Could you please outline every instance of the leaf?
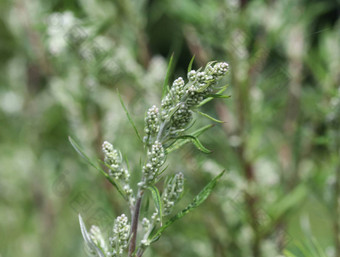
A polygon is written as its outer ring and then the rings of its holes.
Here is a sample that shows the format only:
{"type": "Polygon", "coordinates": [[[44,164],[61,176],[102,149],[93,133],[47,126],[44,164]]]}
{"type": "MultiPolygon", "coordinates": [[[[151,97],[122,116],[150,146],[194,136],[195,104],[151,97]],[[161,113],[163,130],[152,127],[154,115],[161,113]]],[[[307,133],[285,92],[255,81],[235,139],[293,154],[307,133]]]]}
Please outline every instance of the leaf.
{"type": "Polygon", "coordinates": [[[172,54],[170,58],[167,70],[166,76],[163,84],[162,97],[163,99],[167,93],[168,89],[168,84],[171,72],[172,72],[173,66],[173,60],[174,54],[172,54]]]}
{"type": "Polygon", "coordinates": [[[225,170],[224,170],[208,183],[203,189],[193,200],[191,204],[190,204],[184,209],[171,218],[160,228],[148,238],[148,239],[150,243],[155,242],[159,238],[166,228],[167,228],[171,225],[176,221],[180,219],[203,203],[211,193],[218,181],[222,176],[225,172],[225,170]]]}
{"type": "Polygon", "coordinates": [[[196,136],[190,135],[183,135],[177,138],[180,139],[187,139],[191,141],[196,147],[196,148],[204,153],[211,153],[211,151],[203,146],[202,144],[196,136]]]}
{"type": "MultiPolygon", "coordinates": [[[[190,141],[189,139],[179,139],[165,150],[169,153],[175,150],[176,150],[190,141]]],[[[202,134],[209,129],[215,126],[213,125],[215,124],[212,124],[205,126],[197,130],[190,135],[197,137],[202,134]]]]}
{"type": "Polygon", "coordinates": [[[117,93],[121,104],[129,121],[135,132],[138,138],[141,142],[142,144],[143,142],[143,141],[138,131],[136,126],[135,125],[135,124],[132,119],[124,103],[118,90],[117,89],[117,93]]]}
{"type": "Polygon", "coordinates": [[[228,95],[216,94],[209,94],[208,97],[211,97],[215,99],[218,98],[229,98],[232,96],[228,95]]]}
{"type": "Polygon", "coordinates": [[[162,221],[163,211],[161,198],[158,190],[155,186],[151,186],[147,188],[151,191],[152,197],[154,201],[154,203],[158,211],[158,212],[160,219],[160,223],[162,227],[162,221]]]}
{"type": "Polygon", "coordinates": [[[93,241],[89,235],[87,231],[86,227],[80,214],[79,215],[79,220],[81,231],[82,234],[84,239],[87,246],[92,252],[96,253],[97,256],[101,257],[105,257],[105,255],[103,253],[97,246],[93,241]]]}
{"type": "MultiPolygon", "coordinates": [[[[199,104],[196,106],[197,108],[200,107],[214,99],[215,98],[211,96],[209,97],[204,100],[199,104]]],[[[220,90],[216,92],[217,93],[212,95],[219,95],[225,91],[227,89],[228,85],[224,85],[226,86],[223,86],[220,90]]]]}
{"type": "Polygon", "coordinates": [[[307,187],[303,184],[301,184],[293,190],[293,191],[286,195],[281,199],[276,202],[270,209],[270,216],[273,217],[273,220],[276,220],[280,218],[293,208],[299,205],[305,198],[308,192],[308,191],[307,187]]]}
{"type": "MultiPolygon", "coordinates": [[[[102,172],[101,172],[117,190],[123,197],[127,202],[128,200],[128,198],[119,184],[120,183],[118,183],[108,174],[104,171],[102,172]]],[[[103,165],[107,167],[108,169],[112,168],[110,166],[101,160],[98,159],[98,163],[99,162],[103,165]]]]}
{"type": "Polygon", "coordinates": [[[188,74],[192,69],[192,65],[195,58],[195,55],[194,55],[191,60],[188,66],[188,71],[187,69],[188,74]]]}
{"type": "Polygon", "coordinates": [[[300,252],[299,256],[306,257],[327,257],[326,253],[321,249],[321,247],[317,241],[312,236],[312,239],[307,239],[302,242],[303,241],[300,241],[296,242],[296,246],[298,251],[300,252]]]}
{"type": "Polygon", "coordinates": [[[298,257],[291,252],[286,250],[285,250],[284,252],[284,256],[287,257],[298,257]]]}
{"type": "MultiPolygon", "coordinates": [[[[72,146],[83,159],[89,164],[97,170],[103,175],[104,175],[107,180],[112,184],[123,197],[126,201],[127,199],[127,197],[126,196],[119,186],[103,169],[98,166],[88,157],[77,143],[69,136],[68,138],[72,146]]],[[[106,164],[101,161],[103,164],[107,166],[106,164]]]]}
{"type": "Polygon", "coordinates": [[[214,118],[207,114],[199,111],[196,111],[197,113],[215,122],[220,123],[224,123],[224,121],[219,120],[215,118],[214,118]]]}

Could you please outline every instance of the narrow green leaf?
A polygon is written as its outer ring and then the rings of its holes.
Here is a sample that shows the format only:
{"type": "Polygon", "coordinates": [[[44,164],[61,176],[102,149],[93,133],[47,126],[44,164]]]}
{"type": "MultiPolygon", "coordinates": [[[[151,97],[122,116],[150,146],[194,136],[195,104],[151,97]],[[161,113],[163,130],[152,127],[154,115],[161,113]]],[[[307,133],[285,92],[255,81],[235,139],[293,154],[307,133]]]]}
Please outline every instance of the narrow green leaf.
{"type": "Polygon", "coordinates": [[[302,184],[297,187],[291,192],[275,203],[270,209],[270,216],[273,217],[273,221],[278,219],[284,215],[293,208],[299,206],[299,205],[305,198],[308,192],[306,185],[302,184]]]}
{"type": "Polygon", "coordinates": [[[160,223],[162,227],[162,215],[163,217],[162,203],[160,195],[158,190],[155,186],[151,186],[149,187],[148,188],[150,192],[151,192],[154,203],[158,211],[158,212],[160,219],[160,223]]]}
{"type": "Polygon", "coordinates": [[[168,89],[168,84],[171,72],[172,72],[173,66],[173,60],[174,54],[172,54],[170,58],[167,70],[166,76],[163,84],[162,97],[163,99],[167,93],[168,89]]]}
{"type": "MultiPolygon", "coordinates": [[[[123,197],[126,201],[128,201],[128,197],[126,195],[118,182],[116,182],[108,173],[102,170],[101,171],[101,172],[106,178],[117,190],[123,197]]],[[[98,158],[98,162],[105,166],[109,169],[111,168],[108,164],[99,159],[98,158]]]]}
{"type": "Polygon", "coordinates": [[[315,238],[316,237],[312,237],[311,240],[312,243],[316,251],[318,256],[323,257],[327,257],[320,245],[315,238]]]}
{"type": "MultiPolygon", "coordinates": [[[[199,104],[196,106],[197,108],[200,107],[214,99],[214,97],[210,97],[212,96],[209,97],[204,100],[199,104]]],[[[217,91],[215,95],[219,95],[221,94],[227,89],[228,85],[223,86],[219,91],[217,91]]]]}
{"type": "Polygon", "coordinates": [[[182,139],[187,139],[191,141],[196,147],[196,148],[204,153],[211,153],[211,151],[203,146],[202,144],[196,136],[190,135],[183,135],[177,138],[182,139]]]}
{"type": "MultiPolygon", "coordinates": [[[[189,139],[177,139],[175,143],[170,146],[166,149],[166,152],[169,153],[178,149],[187,143],[191,142],[190,141],[189,139]]],[[[204,132],[213,127],[214,127],[214,124],[210,124],[210,125],[205,126],[193,132],[191,135],[197,137],[204,133],[204,132]]]]}
{"type": "Polygon", "coordinates": [[[142,144],[143,142],[142,137],[140,135],[135,124],[132,119],[124,103],[118,90],[117,89],[117,93],[121,104],[131,125],[133,128],[138,138],[141,142],[142,144]]]}
{"type": "Polygon", "coordinates": [[[93,167],[97,169],[99,169],[99,167],[92,161],[90,159],[84,152],[80,147],[79,144],[78,144],[73,140],[71,136],[68,137],[70,143],[71,143],[72,146],[76,151],[83,159],[87,161],[87,163],[91,165],[93,167]]]}
{"type": "Polygon", "coordinates": [[[284,252],[284,256],[287,257],[298,257],[291,252],[286,250],[285,250],[284,252]]]}
{"type": "Polygon", "coordinates": [[[192,69],[192,65],[195,58],[195,55],[194,55],[191,60],[188,66],[188,71],[187,69],[188,74],[192,69]]]}
{"type": "Polygon", "coordinates": [[[316,252],[314,248],[308,240],[303,242],[299,241],[296,244],[296,245],[298,249],[302,254],[303,257],[321,257],[321,255],[320,255],[316,252]]]}
{"type": "Polygon", "coordinates": [[[203,189],[193,200],[191,204],[190,204],[184,209],[168,220],[165,224],[149,237],[149,239],[150,243],[155,242],[160,236],[164,231],[167,228],[171,225],[176,221],[180,219],[203,203],[211,193],[218,181],[222,176],[225,172],[225,170],[224,170],[208,183],[203,189]]]}
{"type": "Polygon", "coordinates": [[[207,114],[199,111],[196,111],[196,112],[205,117],[215,122],[220,123],[224,123],[224,121],[219,120],[215,118],[214,118],[207,114]]]}
{"type": "MultiPolygon", "coordinates": [[[[107,180],[112,184],[123,197],[126,201],[128,199],[120,187],[104,170],[88,157],[85,153],[81,148],[78,143],[77,143],[69,136],[68,138],[72,146],[83,159],[89,164],[97,170],[103,175],[104,175],[107,180]]],[[[105,162],[104,165],[106,165],[105,162]]]]}
{"type": "Polygon", "coordinates": [[[232,96],[228,95],[214,94],[210,94],[207,96],[214,98],[214,99],[217,98],[229,98],[232,96]]]}

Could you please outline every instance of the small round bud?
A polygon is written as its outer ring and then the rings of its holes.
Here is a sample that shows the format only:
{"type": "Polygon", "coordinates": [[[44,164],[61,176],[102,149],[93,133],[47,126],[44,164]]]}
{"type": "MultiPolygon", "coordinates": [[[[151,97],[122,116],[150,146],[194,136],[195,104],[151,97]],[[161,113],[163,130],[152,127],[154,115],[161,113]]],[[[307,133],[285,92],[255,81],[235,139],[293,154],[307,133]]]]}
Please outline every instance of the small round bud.
{"type": "Polygon", "coordinates": [[[190,70],[192,71],[188,72],[187,76],[190,82],[191,81],[195,81],[196,77],[196,71],[194,70],[190,70]]]}

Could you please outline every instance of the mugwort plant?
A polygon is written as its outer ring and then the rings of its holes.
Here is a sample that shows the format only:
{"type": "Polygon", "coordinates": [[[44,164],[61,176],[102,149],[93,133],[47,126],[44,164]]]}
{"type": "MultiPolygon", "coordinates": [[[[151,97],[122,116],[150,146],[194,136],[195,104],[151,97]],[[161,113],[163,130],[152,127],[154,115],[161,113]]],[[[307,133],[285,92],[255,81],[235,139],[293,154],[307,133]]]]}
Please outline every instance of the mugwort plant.
{"type": "Polygon", "coordinates": [[[209,182],[187,207],[175,215],[171,216],[174,206],[182,196],[184,189],[184,175],[179,173],[164,177],[166,159],[168,154],[191,141],[199,150],[207,153],[211,152],[203,146],[197,137],[211,127],[210,125],[201,128],[189,134],[188,130],[192,127],[194,120],[194,112],[216,121],[213,117],[199,111],[199,107],[215,98],[226,98],[222,94],[227,86],[219,86],[219,80],[228,73],[229,65],[224,62],[212,62],[196,71],[191,69],[193,58],[190,62],[187,75],[187,82],[181,77],[177,78],[169,88],[168,84],[169,76],[172,64],[171,57],[163,88],[163,95],[160,106],[152,105],[146,113],[144,131],[145,135],[142,139],[121,98],[122,105],[138,137],[144,145],[145,153],[145,159],[140,168],[141,178],[137,185],[131,186],[130,173],[119,150],[110,143],[106,141],[101,145],[105,160],[100,163],[106,167],[106,172],[100,166],[89,159],[74,140],[70,137],[70,142],[80,155],[103,174],[119,192],[126,201],[130,210],[130,214],[122,214],[115,219],[111,236],[106,239],[98,226],[92,226],[88,232],[80,214],[79,219],[82,234],[89,252],[92,256],[107,257],[120,257],[124,256],[133,257],[143,255],[147,247],[157,240],[161,235],[172,223],[181,218],[202,203],[209,195],[224,171],[209,182]],[[143,199],[146,191],[150,191],[154,204],[154,210],[146,213],[141,212],[143,199]],[[165,180],[162,192],[155,186],[161,179],[165,180]]]}

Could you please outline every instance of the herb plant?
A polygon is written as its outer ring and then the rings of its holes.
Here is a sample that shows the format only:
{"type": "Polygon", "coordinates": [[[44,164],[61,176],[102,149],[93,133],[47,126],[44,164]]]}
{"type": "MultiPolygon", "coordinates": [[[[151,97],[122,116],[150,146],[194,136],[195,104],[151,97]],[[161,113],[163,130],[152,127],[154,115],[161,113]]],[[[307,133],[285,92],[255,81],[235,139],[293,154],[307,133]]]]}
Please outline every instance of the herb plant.
{"type": "Polygon", "coordinates": [[[227,96],[221,94],[227,86],[219,86],[219,80],[227,74],[229,67],[226,62],[212,62],[207,64],[204,69],[191,70],[193,58],[190,63],[187,76],[189,81],[185,82],[181,76],[169,88],[168,83],[172,60],[171,58],[163,88],[163,95],[160,108],[154,105],[149,108],[145,116],[145,125],[144,129],[145,135],[142,139],[121,98],[122,105],[139,139],[143,143],[146,157],[140,168],[140,180],[136,186],[131,185],[130,172],[119,151],[110,143],[106,141],[101,145],[104,156],[104,161],[100,163],[107,168],[107,172],[88,158],[74,140],[70,138],[71,144],[89,163],[100,171],[115,187],[128,204],[130,213],[120,215],[115,219],[111,236],[106,240],[99,227],[92,226],[88,233],[80,214],[79,216],[81,231],[90,254],[94,256],[104,257],[113,256],[142,256],[149,245],[158,240],[161,235],[166,228],[202,203],[208,196],[224,172],[222,172],[210,182],[206,186],[185,209],[175,215],[171,216],[174,206],[182,196],[184,189],[184,176],[182,172],[165,177],[164,173],[167,167],[165,163],[168,154],[188,142],[192,142],[198,149],[206,153],[211,152],[203,146],[197,137],[212,126],[208,125],[191,133],[187,133],[194,123],[194,112],[214,120],[219,121],[206,114],[198,111],[199,107],[215,98],[223,98],[227,96]],[[154,210],[142,212],[141,207],[147,191],[150,191],[154,202],[154,210]],[[161,194],[156,184],[164,179],[164,186],[161,194]]]}

